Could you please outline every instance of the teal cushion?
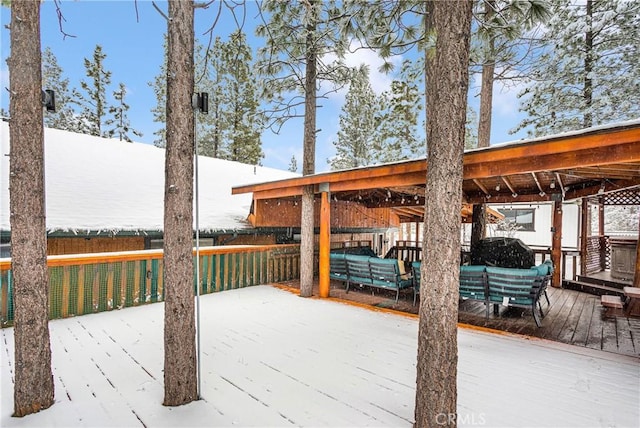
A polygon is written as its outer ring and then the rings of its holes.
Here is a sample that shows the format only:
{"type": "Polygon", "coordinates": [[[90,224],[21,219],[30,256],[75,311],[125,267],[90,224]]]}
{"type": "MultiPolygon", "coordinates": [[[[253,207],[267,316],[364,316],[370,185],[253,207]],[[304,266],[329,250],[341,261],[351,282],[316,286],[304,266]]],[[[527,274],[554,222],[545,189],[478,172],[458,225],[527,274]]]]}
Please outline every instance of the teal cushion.
{"type": "Polygon", "coordinates": [[[463,265],[461,266],[460,267],[460,271],[463,272],[483,272],[488,268],[484,265],[463,265]]]}
{"type": "Polygon", "coordinates": [[[493,274],[514,275],[524,277],[535,277],[539,275],[537,269],[528,269],[508,268],[492,267],[488,266],[486,269],[487,274],[493,274]]]}
{"type": "Polygon", "coordinates": [[[538,274],[536,275],[545,276],[550,274],[550,266],[547,264],[542,264],[531,267],[531,270],[533,270],[538,274]]]}

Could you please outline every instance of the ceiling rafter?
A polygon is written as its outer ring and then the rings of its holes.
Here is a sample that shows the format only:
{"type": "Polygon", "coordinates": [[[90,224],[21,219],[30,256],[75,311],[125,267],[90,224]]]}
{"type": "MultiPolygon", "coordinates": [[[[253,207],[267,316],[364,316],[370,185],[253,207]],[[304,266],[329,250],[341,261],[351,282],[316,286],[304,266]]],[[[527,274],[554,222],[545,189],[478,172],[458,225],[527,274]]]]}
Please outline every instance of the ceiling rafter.
{"type": "Polygon", "coordinates": [[[514,198],[518,196],[518,194],[511,182],[506,176],[501,176],[501,178],[502,180],[511,192],[514,198]]]}
{"type": "Polygon", "coordinates": [[[535,172],[532,172],[531,174],[539,190],[539,192],[540,196],[544,196],[546,193],[542,187],[540,182],[535,172]]]}

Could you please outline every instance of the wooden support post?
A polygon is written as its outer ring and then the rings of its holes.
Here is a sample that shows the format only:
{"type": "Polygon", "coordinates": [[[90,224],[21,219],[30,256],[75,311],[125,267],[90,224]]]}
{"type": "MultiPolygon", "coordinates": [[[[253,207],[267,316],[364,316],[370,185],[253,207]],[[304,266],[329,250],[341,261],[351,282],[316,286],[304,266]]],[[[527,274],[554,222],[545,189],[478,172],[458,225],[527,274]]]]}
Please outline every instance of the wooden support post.
{"type": "Polygon", "coordinates": [[[330,285],[330,279],[329,275],[330,269],[330,211],[329,184],[324,184],[320,186],[321,194],[320,221],[319,250],[319,295],[323,298],[329,297],[330,285]]]}
{"type": "Polygon", "coordinates": [[[639,213],[638,220],[638,227],[639,231],[638,240],[636,243],[636,256],[635,269],[633,285],[635,287],[640,287],[640,215],[639,213]]]}
{"type": "Polygon", "coordinates": [[[553,204],[552,225],[553,223],[552,234],[552,247],[551,256],[553,264],[555,268],[552,279],[552,286],[558,288],[562,287],[561,265],[562,259],[562,225],[563,209],[561,200],[554,200],[553,204]]]}
{"type": "Polygon", "coordinates": [[[604,196],[600,196],[598,199],[598,235],[603,237],[605,233],[605,229],[604,225],[605,223],[604,218],[604,214],[605,200],[604,196]]]}
{"type": "Polygon", "coordinates": [[[486,234],[486,206],[483,204],[473,204],[472,219],[472,227],[470,243],[470,247],[472,248],[481,240],[485,238],[486,234]]]}
{"type": "MultiPolygon", "coordinates": [[[[581,206],[581,219],[580,242],[580,275],[585,275],[587,270],[587,260],[588,242],[588,238],[590,230],[589,204],[587,198],[583,198],[581,206]]],[[[575,271],[575,265],[574,268],[575,271]]]]}

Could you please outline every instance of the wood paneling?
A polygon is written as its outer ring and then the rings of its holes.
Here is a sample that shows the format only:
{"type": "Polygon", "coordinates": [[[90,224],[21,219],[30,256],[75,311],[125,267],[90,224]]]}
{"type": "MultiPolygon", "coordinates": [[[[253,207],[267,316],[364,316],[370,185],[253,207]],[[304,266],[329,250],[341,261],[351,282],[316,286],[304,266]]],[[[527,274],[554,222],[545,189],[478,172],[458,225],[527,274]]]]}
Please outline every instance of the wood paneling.
{"type": "Polygon", "coordinates": [[[145,250],[145,242],[144,237],[92,237],[88,238],[70,237],[61,237],[59,238],[49,238],[47,242],[47,255],[54,255],[94,253],[109,252],[130,251],[145,250]]]}
{"type": "MultiPolygon", "coordinates": [[[[364,205],[359,203],[342,201],[330,201],[331,228],[383,228],[396,227],[400,224],[398,216],[394,214],[390,208],[368,208],[364,205]]],[[[256,227],[288,227],[301,224],[301,202],[288,200],[276,202],[265,200],[255,200],[256,227]]],[[[318,202],[314,211],[315,226],[319,227],[320,204],[318,202]]]]}

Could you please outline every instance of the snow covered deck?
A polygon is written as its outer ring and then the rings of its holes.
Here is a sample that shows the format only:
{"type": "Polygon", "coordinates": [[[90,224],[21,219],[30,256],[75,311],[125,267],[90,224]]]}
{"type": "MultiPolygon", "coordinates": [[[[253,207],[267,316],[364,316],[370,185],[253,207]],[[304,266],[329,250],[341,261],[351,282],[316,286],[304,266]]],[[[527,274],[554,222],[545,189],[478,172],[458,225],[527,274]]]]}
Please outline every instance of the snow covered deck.
{"type": "MultiPolygon", "coordinates": [[[[176,408],[163,407],[163,303],[53,321],[50,325],[57,402],[48,410],[20,419],[10,417],[13,406],[13,328],[1,330],[1,427],[25,426],[289,426],[411,426],[413,419],[417,333],[417,318],[366,309],[329,300],[305,299],[270,286],[259,286],[201,296],[202,400],[176,408]]],[[[595,426],[640,427],[640,359],[535,339],[459,328],[458,425],[534,427],[595,426]]]]}

